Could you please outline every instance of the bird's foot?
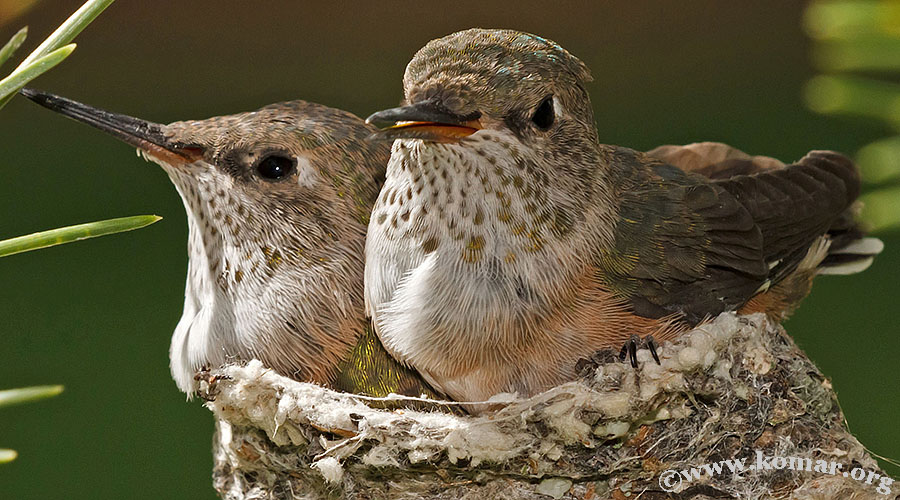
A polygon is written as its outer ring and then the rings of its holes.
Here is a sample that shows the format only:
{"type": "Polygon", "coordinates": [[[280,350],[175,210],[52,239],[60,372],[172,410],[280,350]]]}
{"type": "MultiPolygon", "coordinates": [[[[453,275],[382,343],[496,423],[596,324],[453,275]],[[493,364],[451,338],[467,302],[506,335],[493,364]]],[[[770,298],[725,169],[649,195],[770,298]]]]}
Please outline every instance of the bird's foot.
{"type": "Polygon", "coordinates": [[[649,335],[643,339],[636,334],[632,334],[630,338],[625,343],[621,349],[618,356],[620,361],[624,361],[626,357],[630,359],[630,363],[634,369],[638,366],[636,353],[638,349],[648,348],[654,360],[659,366],[660,362],[657,352],[658,345],[652,335],[649,335]]]}
{"type": "Polygon", "coordinates": [[[206,401],[214,401],[217,391],[217,383],[222,380],[231,380],[232,377],[225,375],[217,374],[213,374],[208,366],[202,366],[200,370],[194,375],[194,380],[198,381],[197,395],[206,401]]]}
{"type": "Polygon", "coordinates": [[[649,349],[652,356],[656,363],[660,365],[660,360],[658,356],[658,345],[652,335],[642,338],[637,335],[632,335],[619,351],[613,348],[605,348],[595,351],[589,358],[582,358],[577,361],[575,367],[576,371],[581,378],[589,377],[599,366],[619,361],[623,361],[627,358],[630,358],[631,365],[637,369],[637,358],[636,354],[639,349],[649,349]]]}

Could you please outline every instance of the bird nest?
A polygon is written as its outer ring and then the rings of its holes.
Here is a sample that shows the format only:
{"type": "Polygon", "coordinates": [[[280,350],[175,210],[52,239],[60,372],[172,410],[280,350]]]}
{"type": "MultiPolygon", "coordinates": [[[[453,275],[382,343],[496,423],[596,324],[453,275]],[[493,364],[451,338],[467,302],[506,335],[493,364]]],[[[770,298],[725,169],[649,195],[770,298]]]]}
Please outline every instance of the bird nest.
{"type": "Polygon", "coordinates": [[[585,363],[581,378],[528,399],[494,398],[502,408],[485,416],[470,416],[447,410],[453,404],[405,398],[373,399],[341,393],[278,375],[256,361],[215,371],[207,405],[216,417],[214,485],[224,499],[413,498],[595,499],[728,498],[785,498],[808,499],[900,498],[878,465],[849,432],[830,384],[780,327],[769,322],[761,315],[741,316],[728,313],[662,347],[659,366],[644,352],[638,352],[639,369],[614,360],[585,363]],[[766,466],[738,473],[703,469],[703,465],[744,458],[746,467],[756,464],[760,453],[766,466]],[[834,473],[785,466],[775,457],[809,459],[811,464],[838,462],[843,466],[834,473]],[[858,481],[856,468],[866,475],[858,481]]]}

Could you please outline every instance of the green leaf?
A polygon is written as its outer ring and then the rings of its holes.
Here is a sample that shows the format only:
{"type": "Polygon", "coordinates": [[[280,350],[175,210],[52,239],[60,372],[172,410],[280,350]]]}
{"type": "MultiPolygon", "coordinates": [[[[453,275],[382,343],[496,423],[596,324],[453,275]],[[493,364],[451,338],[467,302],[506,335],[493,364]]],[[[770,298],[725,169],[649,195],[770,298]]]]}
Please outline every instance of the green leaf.
{"type": "Polygon", "coordinates": [[[73,14],[24,60],[20,67],[26,65],[35,60],[61,47],[70,43],[75,37],[79,33],[89,24],[113,2],[113,0],[89,0],[73,14]]]}
{"type": "Polygon", "coordinates": [[[862,173],[863,180],[870,184],[881,184],[900,180],[900,164],[897,160],[900,156],[900,135],[876,141],[865,146],[857,152],[856,159],[862,173]]]}
{"type": "Polygon", "coordinates": [[[37,249],[110,234],[137,229],[156,222],[162,218],[155,215],[136,216],[119,218],[65,227],[18,237],[0,241],[0,257],[37,249]]]}
{"type": "Polygon", "coordinates": [[[820,42],[814,49],[813,58],[817,67],[827,72],[850,71],[893,71],[900,70],[900,37],[860,37],[848,41],[826,42],[820,42]]]}
{"type": "Polygon", "coordinates": [[[803,25],[807,32],[812,38],[822,40],[851,39],[876,33],[896,36],[898,30],[896,20],[900,14],[900,3],[887,1],[852,0],[812,1],[804,14],[803,25]]]}
{"type": "Polygon", "coordinates": [[[805,95],[808,106],[815,111],[826,114],[837,113],[860,115],[881,119],[900,129],[900,84],[872,79],[850,76],[834,76],[818,75],[808,81],[805,91],[805,95]]]}
{"type": "Polygon", "coordinates": [[[864,194],[861,198],[863,205],[861,216],[861,220],[865,222],[868,229],[874,232],[893,230],[900,228],[900,186],[877,190],[864,194]]]}
{"type": "Polygon", "coordinates": [[[9,462],[13,461],[17,457],[17,453],[13,450],[7,449],[0,449],[0,464],[9,462]]]}
{"type": "Polygon", "coordinates": [[[64,388],[62,385],[50,385],[48,386],[38,386],[14,389],[4,390],[0,391],[0,407],[30,402],[55,396],[61,393],[64,388]]]}
{"type": "MultiPolygon", "coordinates": [[[[43,42],[16,68],[15,73],[41,58],[57,50],[66,45],[112,3],[114,0],[88,0],[43,42]]],[[[12,97],[12,94],[5,97],[0,98],[0,110],[4,107],[12,97]]]]}
{"type": "Polygon", "coordinates": [[[75,48],[76,44],[69,44],[46,55],[40,58],[21,69],[17,69],[7,77],[0,81],[0,103],[23,87],[30,81],[58,64],[68,57],[75,48]]]}
{"type": "Polygon", "coordinates": [[[10,58],[26,39],[28,30],[27,26],[18,31],[0,50],[0,67],[10,58]]]}

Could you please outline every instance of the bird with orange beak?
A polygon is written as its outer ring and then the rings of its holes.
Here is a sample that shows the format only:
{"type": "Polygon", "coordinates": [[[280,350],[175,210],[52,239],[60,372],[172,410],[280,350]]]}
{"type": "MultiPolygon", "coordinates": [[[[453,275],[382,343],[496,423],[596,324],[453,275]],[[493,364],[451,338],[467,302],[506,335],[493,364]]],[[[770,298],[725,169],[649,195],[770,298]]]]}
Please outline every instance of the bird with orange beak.
{"type": "Polygon", "coordinates": [[[163,125],[99,109],[51,94],[28,89],[21,93],[41,105],[106,132],[137,148],[142,155],[163,167],[181,196],[187,214],[189,259],[183,312],[170,343],[171,372],[179,389],[191,395],[199,388],[194,376],[199,370],[255,358],[283,375],[345,391],[382,397],[394,393],[416,396],[433,393],[417,374],[390,358],[372,332],[364,315],[362,291],[365,227],[381,183],[388,156],[387,146],[364,140],[376,130],[351,113],[300,100],[273,104],[252,112],[163,125]]]}
{"type": "Polygon", "coordinates": [[[501,391],[529,396],[576,377],[575,362],[605,348],[619,349],[637,367],[636,349],[647,345],[657,358],[656,342],[670,340],[724,311],[763,312],[776,319],[789,313],[808,292],[814,275],[864,270],[881,247],[879,240],[863,238],[852,221],[853,203],[859,192],[859,174],[850,159],[830,151],[814,151],[790,166],[756,159],[723,145],[660,149],[652,155],[599,142],[587,87],[591,77],[585,64],[554,42],[535,35],[507,30],[470,29],[430,42],[409,62],[403,80],[405,105],[373,114],[367,121],[389,124],[372,138],[393,142],[386,182],[372,212],[366,246],[365,301],[377,333],[390,353],[417,370],[438,389],[460,401],[482,401],[501,391]]]}

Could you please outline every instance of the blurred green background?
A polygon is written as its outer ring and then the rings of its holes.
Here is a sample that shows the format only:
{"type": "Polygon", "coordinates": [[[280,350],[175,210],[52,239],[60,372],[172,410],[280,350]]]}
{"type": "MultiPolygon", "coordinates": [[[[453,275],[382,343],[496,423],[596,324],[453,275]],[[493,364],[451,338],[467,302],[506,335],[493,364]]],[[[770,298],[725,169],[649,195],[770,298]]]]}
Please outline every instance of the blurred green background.
{"type": "MultiPolygon", "coordinates": [[[[347,109],[361,116],[396,104],[401,98],[400,80],[407,60],[428,40],[472,26],[517,28],[554,39],[586,62],[595,76],[591,89],[601,140],[645,150],[660,144],[715,139],[751,152],[793,161],[815,147],[854,153],[866,143],[891,134],[888,126],[869,119],[817,115],[804,107],[803,84],[817,72],[810,61],[811,43],[800,27],[804,3],[792,1],[722,2],[718,0],[635,2],[619,0],[587,4],[560,2],[387,2],[325,5],[300,2],[175,1],[135,2],[119,0],[78,37],[74,55],[32,85],[97,106],[159,122],[200,118],[255,109],[271,102],[301,98],[347,109]]],[[[4,388],[61,382],[67,390],[57,398],[0,413],[0,443],[19,451],[19,459],[0,468],[0,498],[216,498],[210,484],[212,416],[198,401],[187,403],[168,373],[168,340],[181,312],[186,261],[186,224],[181,202],[162,170],[136,157],[133,150],[109,137],[17,98],[0,115],[0,238],[92,220],[143,213],[158,213],[166,219],[141,231],[0,259],[0,386],[4,388]]],[[[786,326],[834,384],[853,433],[875,453],[900,460],[900,375],[900,331],[896,318],[900,284],[900,232],[879,234],[888,247],[870,270],[858,276],[819,278],[811,296],[786,326]]],[[[81,4],[81,0],[46,0],[21,13],[26,2],[0,0],[0,38],[4,41],[25,24],[31,30],[21,58],[81,4]]],[[[886,465],[895,478],[900,470],[886,465]]]]}

